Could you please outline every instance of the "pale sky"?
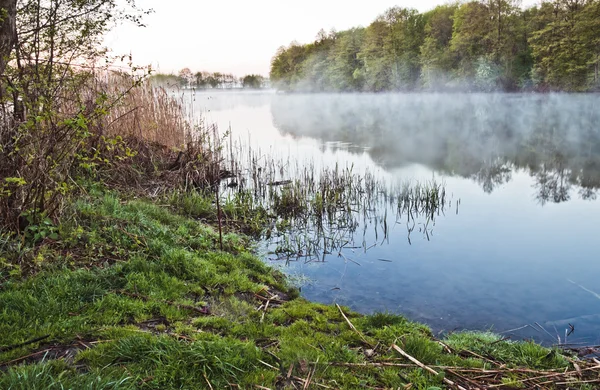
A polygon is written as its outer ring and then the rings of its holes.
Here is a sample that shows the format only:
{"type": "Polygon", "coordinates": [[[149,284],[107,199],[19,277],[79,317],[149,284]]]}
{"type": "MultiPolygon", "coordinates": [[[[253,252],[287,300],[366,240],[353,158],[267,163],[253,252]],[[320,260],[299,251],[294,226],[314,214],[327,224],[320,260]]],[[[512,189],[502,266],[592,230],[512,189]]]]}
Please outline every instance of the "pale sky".
{"type": "MultiPolygon", "coordinates": [[[[329,31],[332,27],[339,31],[357,26],[367,26],[379,15],[392,6],[415,8],[423,13],[446,1],[442,0],[369,0],[357,2],[334,0],[302,0],[298,1],[276,0],[215,0],[211,1],[193,0],[140,0],[139,5],[154,9],[155,13],[145,18],[146,28],[139,28],[127,25],[119,27],[107,36],[106,43],[116,54],[133,54],[134,63],[138,65],[150,65],[164,73],[175,72],[187,66],[193,71],[218,71],[241,76],[251,73],[268,75],[271,59],[278,48],[295,40],[301,43],[312,42],[321,28],[329,31]]],[[[539,0],[523,0],[523,6],[535,4],[539,0]]]]}

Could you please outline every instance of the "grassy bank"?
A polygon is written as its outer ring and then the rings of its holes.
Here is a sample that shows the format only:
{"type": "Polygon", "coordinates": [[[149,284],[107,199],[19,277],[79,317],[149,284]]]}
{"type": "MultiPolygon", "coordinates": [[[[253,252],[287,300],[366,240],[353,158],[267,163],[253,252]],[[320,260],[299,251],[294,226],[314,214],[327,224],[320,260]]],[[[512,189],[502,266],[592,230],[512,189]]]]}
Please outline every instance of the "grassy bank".
{"type": "Polygon", "coordinates": [[[307,302],[286,284],[284,276],[250,254],[251,242],[242,236],[224,231],[222,252],[216,230],[196,220],[182,215],[181,210],[165,201],[136,199],[106,190],[93,189],[69,202],[58,224],[40,224],[36,231],[40,234],[36,243],[3,235],[0,244],[0,389],[223,389],[227,388],[312,389],[395,388],[410,389],[511,387],[516,388],[594,388],[591,365],[532,343],[512,343],[492,334],[454,333],[441,340],[435,339],[427,327],[390,313],[362,316],[347,309],[307,302]]]}

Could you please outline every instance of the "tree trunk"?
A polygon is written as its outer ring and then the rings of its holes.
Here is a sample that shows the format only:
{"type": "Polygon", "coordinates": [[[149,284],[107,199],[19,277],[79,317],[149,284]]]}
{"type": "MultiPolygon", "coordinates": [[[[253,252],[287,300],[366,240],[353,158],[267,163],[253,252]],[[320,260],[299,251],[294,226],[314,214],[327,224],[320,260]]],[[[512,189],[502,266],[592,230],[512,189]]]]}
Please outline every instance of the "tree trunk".
{"type": "Polygon", "coordinates": [[[16,40],[16,6],[17,0],[0,0],[0,75],[3,75],[5,69],[12,50],[16,40]]]}
{"type": "Polygon", "coordinates": [[[594,81],[596,82],[596,86],[598,86],[598,81],[600,81],[598,78],[598,73],[600,70],[600,54],[596,54],[596,71],[594,74],[594,81]]]}

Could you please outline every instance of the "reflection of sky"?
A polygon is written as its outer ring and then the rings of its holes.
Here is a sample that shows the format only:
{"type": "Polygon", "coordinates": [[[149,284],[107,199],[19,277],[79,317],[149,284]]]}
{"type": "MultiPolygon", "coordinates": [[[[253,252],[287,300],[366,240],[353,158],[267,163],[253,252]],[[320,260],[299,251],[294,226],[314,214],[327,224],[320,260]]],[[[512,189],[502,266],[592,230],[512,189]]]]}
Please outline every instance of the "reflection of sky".
{"type": "MultiPolygon", "coordinates": [[[[365,251],[345,249],[344,255],[359,263],[347,262],[336,254],[328,257],[325,263],[296,264],[291,267],[313,280],[302,291],[307,298],[327,302],[336,301],[364,312],[387,310],[406,314],[410,318],[428,323],[437,329],[451,330],[455,328],[506,330],[538,322],[554,334],[558,331],[563,338],[567,323],[575,324],[576,332],[568,341],[600,342],[600,300],[568,280],[600,293],[598,252],[597,229],[600,213],[600,202],[585,201],[574,195],[569,202],[540,205],[535,197],[536,192],[532,176],[523,170],[514,171],[510,181],[501,185],[490,194],[484,192],[479,184],[469,179],[437,173],[422,165],[410,165],[383,173],[366,152],[349,152],[335,144],[325,144],[315,139],[282,135],[274,126],[269,103],[267,99],[251,107],[241,104],[207,112],[207,119],[217,123],[221,129],[232,127],[232,138],[251,143],[252,148],[281,157],[313,162],[317,168],[336,163],[354,165],[356,170],[378,172],[389,180],[429,180],[435,177],[446,182],[446,192],[461,201],[458,216],[454,207],[446,211],[446,217],[437,218],[429,242],[423,234],[413,232],[409,246],[405,221],[395,225],[392,216],[388,222],[392,228],[389,243],[365,251]]],[[[535,337],[550,342],[549,336],[531,329],[520,331],[519,336],[535,337]]],[[[367,229],[367,246],[375,242],[374,228],[367,229]]],[[[228,95],[220,94],[213,99],[228,100],[228,95]]]]}
{"type": "Polygon", "coordinates": [[[335,143],[323,143],[315,139],[306,137],[294,137],[290,135],[283,135],[274,127],[269,104],[249,108],[244,106],[217,111],[217,110],[204,111],[207,119],[210,123],[217,123],[220,130],[231,128],[233,143],[246,149],[249,143],[252,149],[262,155],[267,155],[277,159],[307,161],[314,163],[315,167],[332,166],[337,162],[342,166],[354,166],[358,173],[368,169],[372,171],[381,171],[366,152],[359,153],[351,152],[335,143]]]}

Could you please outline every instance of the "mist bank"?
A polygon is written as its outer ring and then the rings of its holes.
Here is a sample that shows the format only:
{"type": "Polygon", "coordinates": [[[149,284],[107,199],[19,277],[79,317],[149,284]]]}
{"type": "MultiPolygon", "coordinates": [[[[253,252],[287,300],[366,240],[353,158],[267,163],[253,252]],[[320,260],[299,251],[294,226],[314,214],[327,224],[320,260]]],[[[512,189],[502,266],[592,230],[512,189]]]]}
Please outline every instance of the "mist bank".
{"type": "Polygon", "coordinates": [[[570,199],[574,190],[583,199],[595,199],[600,183],[600,115],[597,109],[600,96],[596,94],[465,94],[422,93],[418,94],[294,94],[273,98],[271,108],[275,127],[283,133],[298,137],[311,137],[327,142],[340,142],[361,146],[365,149],[348,149],[360,153],[367,152],[375,162],[389,170],[413,164],[422,164],[440,172],[472,179],[478,182],[486,192],[492,192],[499,186],[511,180],[515,170],[526,170],[535,180],[539,202],[563,202],[570,199]]]}
{"type": "Polygon", "coordinates": [[[591,91],[600,89],[600,0],[592,0],[575,2],[563,0],[544,1],[538,6],[522,9],[518,0],[480,0],[439,6],[431,11],[420,14],[416,10],[397,7],[387,10],[366,28],[358,27],[343,31],[319,32],[314,42],[306,44],[293,42],[287,47],[279,48],[272,61],[270,75],[273,86],[284,91],[320,92],[327,91],[368,91],[372,92],[425,90],[444,91],[591,91]]]}

